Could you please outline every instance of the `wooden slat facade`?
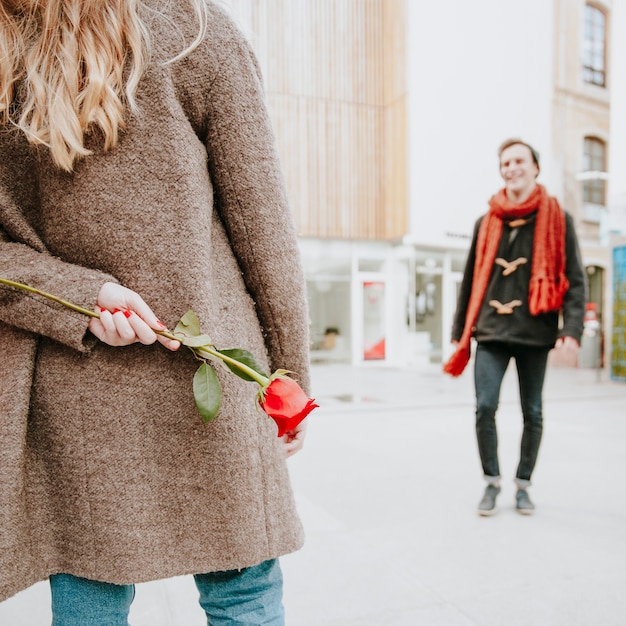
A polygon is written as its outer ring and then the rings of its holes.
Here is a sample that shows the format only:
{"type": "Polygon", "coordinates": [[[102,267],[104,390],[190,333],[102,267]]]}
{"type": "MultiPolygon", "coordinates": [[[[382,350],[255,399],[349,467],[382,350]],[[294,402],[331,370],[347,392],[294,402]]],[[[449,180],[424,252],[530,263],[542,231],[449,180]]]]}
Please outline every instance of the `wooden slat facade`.
{"type": "Polygon", "coordinates": [[[300,236],[318,238],[389,240],[402,237],[408,229],[408,206],[407,121],[405,76],[406,56],[406,0],[223,0],[249,37],[262,66],[270,109],[276,133],[289,196],[294,212],[300,236]]]}

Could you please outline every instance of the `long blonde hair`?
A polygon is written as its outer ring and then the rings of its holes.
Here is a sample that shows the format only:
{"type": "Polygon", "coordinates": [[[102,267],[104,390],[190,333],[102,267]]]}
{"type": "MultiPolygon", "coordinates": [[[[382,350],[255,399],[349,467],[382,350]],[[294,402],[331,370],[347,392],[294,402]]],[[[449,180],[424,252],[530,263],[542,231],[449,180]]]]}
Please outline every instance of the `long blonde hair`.
{"type": "MultiPolygon", "coordinates": [[[[91,153],[84,146],[84,137],[90,126],[96,126],[103,132],[105,150],[117,145],[119,131],[125,127],[124,113],[126,108],[137,112],[136,89],[150,55],[150,38],[142,16],[145,8],[140,0],[0,0],[0,124],[13,123],[21,129],[31,143],[47,146],[55,163],[64,170],[71,172],[76,160],[91,153]],[[18,88],[20,105],[14,106],[18,88]]],[[[200,42],[206,29],[206,7],[203,0],[189,0],[197,14],[200,26],[196,40],[175,58],[185,55],[200,42]]]]}

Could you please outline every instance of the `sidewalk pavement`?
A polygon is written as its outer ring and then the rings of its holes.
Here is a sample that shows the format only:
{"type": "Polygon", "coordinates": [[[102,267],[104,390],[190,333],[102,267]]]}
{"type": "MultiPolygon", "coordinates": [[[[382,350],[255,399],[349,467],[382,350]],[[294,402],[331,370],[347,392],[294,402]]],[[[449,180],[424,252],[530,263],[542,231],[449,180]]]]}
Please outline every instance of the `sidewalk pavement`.
{"type": "MultiPolygon", "coordinates": [[[[440,366],[428,365],[404,369],[373,367],[357,368],[338,364],[313,367],[313,393],[322,407],[311,415],[305,450],[289,460],[295,493],[308,538],[303,550],[283,558],[287,625],[297,626],[623,626],[626,622],[626,383],[610,381],[600,370],[549,368],[545,390],[544,437],[531,495],[538,509],[534,516],[521,516],[514,511],[514,475],[518,457],[521,420],[514,366],[506,374],[498,417],[503,488],[499,500],[499,514],[483,519],[475,513],[484,488],[475,442],[471,367],[458,380],[442,375],[440,366]]],[[[131,626],[206,626],[191,577],[183,577],[139,585],[131,613],[131,626]]],[[[0,605],[1,626],[47,626],[50,622],[48,583],[40,583],[0,605]]]]}

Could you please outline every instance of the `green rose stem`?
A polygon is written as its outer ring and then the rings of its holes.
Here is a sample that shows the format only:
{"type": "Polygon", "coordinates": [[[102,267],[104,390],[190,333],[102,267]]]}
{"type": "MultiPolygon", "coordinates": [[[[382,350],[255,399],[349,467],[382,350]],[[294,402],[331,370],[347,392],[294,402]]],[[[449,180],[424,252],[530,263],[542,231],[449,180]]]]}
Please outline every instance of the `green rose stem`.
{"type": "Polygon", "coordinates": [[[0,277],[0,283],[36,294],[43,296],[64,306],[75,311],[91,317],[100,318],[99,314],[64,300],[58,297],[28,285],[0,277]]]}
{"type": "MultiPolygon", "coordinates": [[[[219,359],[235,367],[259,384],[262,389],[266,388],[270,380],[245,364],[205,345],[201,347],[187,346],[196,356],[203,360],[207,358],[219,359]]],[[[54,295],[28,285],[0,277],[0,283],[36,294],[58,303],[70,309],[90,317],[97,318],[101,318],[98,313],[62,299],[54,295]]],[[[178,341],[184,345],[184,340],[169,331],[154,330],[155,333],[169,339],[178,341]]]]}
{"type": "MultiPolygon", "coordinates": [[[[260,374],[255,370],[249,367],[243,363],[226,355],[207,346],[203,346],[202,348],[189,348],[201,358],[204,358],[203,353],[206,353],[211,356],[219,359],[236,367],[247,375],[260,385],[262,389],[266,387],[270,383],[270,379],[260,374]]],[[[180,341],[180,338],[166,331],[154,331],[158,334],[161,334],[166,337],[180,341]]]]}

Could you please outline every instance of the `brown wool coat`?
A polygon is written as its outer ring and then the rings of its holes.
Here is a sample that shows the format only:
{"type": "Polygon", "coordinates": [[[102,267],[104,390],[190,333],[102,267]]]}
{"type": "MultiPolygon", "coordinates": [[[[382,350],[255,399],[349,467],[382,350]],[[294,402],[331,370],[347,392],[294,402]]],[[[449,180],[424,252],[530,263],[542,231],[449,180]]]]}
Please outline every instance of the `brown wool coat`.
{"type": "MultiPolygon", "coordinates": [[[[303,537],[275,424],[255,407],[256,386],[220,370],[224,396],[220,415],[208,427],[199,420],[193,401],[191,382],[197,364],[187,349],[171,353],[158,344],[114,348],[97,341],[87,330],[88,318],[43,299],[0,287],[0,600],[58,571],[116,583],[131,583],[177,575],[246,567],[300,548],[303,537]]],[[[245,40],[222,12],[211,5],[207,38],[189,57],[166,66],[161,61],[177,54],[194,36],[198,27],[184,3],[176,3],[176,15],[151,17],[153,57],[138,90],[139,114],[131,117],[117,147],[105,154],[96,133],[86,141],[95,154],[79,162],[71,175],[57,170],[45,150],[33,151],[18,134],[5,128],[0,132],[0,275],[27,283],[91,309],[103,282],[114,280],[138,292],[171,329],[189,308],[198,314],[202,328],[219,348],[246,347],[271,371],[280,367],[292,370],[306,390],[308,386],[308,327],[304,288],[295,235],[279,169],[256,62],[245,40]]]]}

